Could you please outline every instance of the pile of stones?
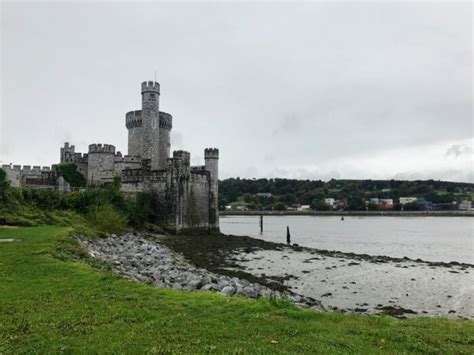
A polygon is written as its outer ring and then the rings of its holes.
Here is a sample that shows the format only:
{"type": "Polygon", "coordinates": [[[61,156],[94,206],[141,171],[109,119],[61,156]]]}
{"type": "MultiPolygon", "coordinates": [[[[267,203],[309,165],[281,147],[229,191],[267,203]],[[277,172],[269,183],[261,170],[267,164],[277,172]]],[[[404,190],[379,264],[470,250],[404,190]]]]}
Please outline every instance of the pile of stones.
{"type": "Polygon", "coordinates": [[[207,270],[195,267],[186,261],[183,256],[174,252],[159,242],[159,238],[147,239],[142,236],[131,234],[120,236],[113,235],[109,238],[92,241],[80,241],[88,250],[91,256],[105,261],[111,264],[113,272],[134,281],[153,284],[158,287],[192,291],[215,291],[227,296],[240,295],[251,298],[267,297],[284,298],[301,307],[323,310],[321,303],[317,300],[292,293],[284,293],[272,290],[257,283],[251,283],[246,280],[213,273],[207,270]]]}

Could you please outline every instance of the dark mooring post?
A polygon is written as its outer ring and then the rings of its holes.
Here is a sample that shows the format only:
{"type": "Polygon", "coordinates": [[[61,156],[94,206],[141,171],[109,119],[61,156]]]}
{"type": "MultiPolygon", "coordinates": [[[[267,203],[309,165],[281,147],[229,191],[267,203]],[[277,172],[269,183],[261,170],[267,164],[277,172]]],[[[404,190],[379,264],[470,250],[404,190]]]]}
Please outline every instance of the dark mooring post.
{"type": "Polygon", "coordinates": [[[287,226],[287,239],[286,237],[287,241],[287,244],[290,245],[291,243],[291,238],[289,226],[287,226]]]}
{"type": "Polygon", "coordinates": [[[260,215],[260,232],[263,233],[263,215],[260,215]]]}

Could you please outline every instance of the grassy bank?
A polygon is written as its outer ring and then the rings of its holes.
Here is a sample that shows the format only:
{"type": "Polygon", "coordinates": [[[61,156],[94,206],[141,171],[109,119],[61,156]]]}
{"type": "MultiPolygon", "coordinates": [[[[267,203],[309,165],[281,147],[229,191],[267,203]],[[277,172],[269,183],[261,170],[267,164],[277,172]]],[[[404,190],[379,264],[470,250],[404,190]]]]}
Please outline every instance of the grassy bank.
{"type": "Polygon", "coordinates": [[[70,254],[71,250],[79,251],[67,236],[70,228],[46,226],[30,228],[0,228],[0,239],[15,239],[11,242],[0,242],[0,353],[113,352],[144,353],[176,352],[185,353],[227,352],[232,353],[268,353],[276,351],[290,353],[367,353],[390,352],[472,353],[474,345],[474,322],[423,318],[411,320],[399,320],[387,317],[364,317],[332,313],[319,313],[295,308],[284,303],[267,300],[251,300],[240,298],[230,298],[207,292],[188,292],[160,289],[147,285],[141,285],[113,276],[103,268],[99,271],[86,263],[75,260],[70,254]]]}

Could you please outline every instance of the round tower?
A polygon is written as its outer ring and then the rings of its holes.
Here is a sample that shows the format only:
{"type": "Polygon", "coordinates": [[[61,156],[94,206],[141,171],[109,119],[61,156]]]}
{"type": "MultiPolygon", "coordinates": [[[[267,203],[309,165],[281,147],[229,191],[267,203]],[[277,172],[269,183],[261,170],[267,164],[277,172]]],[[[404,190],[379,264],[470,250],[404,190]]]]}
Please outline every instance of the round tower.
{"type": "Polygon", "coordinates": [[[164,112],[159,112],[159,138],[158,142],[159,146],[158,157],[158,167],[161,171],[161,169],[166,169],[168,165],[167,160],[170,156],[170,132],[172,128],[172,115],[164,112]]]}
{"type": "Polygon", "coordinates": [[[142,107],[141,117],[142,119],[142,158],[150,160],[150,165],[152,170],[157,170],[159,167],[159,105],[160,87],[159,82],[149,81],[141,83],[142,107]]]}
{"type": "Polygon", "coordinates": [[[114,174],[115,146],[107,144],[90,144],[88,151],[88,157],[87,180],[88,184],[99,185],[113,180],[114,174]]]}
{"type": "Polygon", "coordinates": [[[142,112],[140,109],[135,111],[131,111],[126,114],[126,126],[128,130],[128,155],[135,156],[141,156],[142,152],[142,115],[141,117],[142,112]]]}
{"type": "Polygon", "coordinates": [[[219,150],[216,148],[206,148],[204,152],[205,165],[205,169],[210,172],[210,182],[209,205],[209,228],[212,229],[219,230],[219,221],[218,198],[218,168],[219,150]]]}

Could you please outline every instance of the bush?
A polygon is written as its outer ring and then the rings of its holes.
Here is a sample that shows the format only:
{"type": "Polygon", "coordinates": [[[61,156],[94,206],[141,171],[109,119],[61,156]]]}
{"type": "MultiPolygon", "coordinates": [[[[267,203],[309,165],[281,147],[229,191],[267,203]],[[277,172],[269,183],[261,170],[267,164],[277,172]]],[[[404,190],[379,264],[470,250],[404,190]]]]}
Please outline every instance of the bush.
{"type": "Polygon", "coordinates": [[[126,229],[128,221],[126,217],[109,204],[104,204],[106,205],[92,207],[87,215],[87,219],[94,229],[100,232],[109,234],[113,233],[118,234],[123,233],[126,229]]]}
{"type": "Polygon", "coordinates": [[[56,166],[56,168],[68,183],[73,187],[85,187],[86,185],[86,180],[84,176],[78,171],[77,166],[75,163],[71,162],[66,162],[68,163],[62,163],[56,166]]]}
{"type": "Polygon", "coordinates": [[[273,209],[278,211],[282,211],[286,210],[286,205],[282,202],[278,202],[274,204],[273,209]]]}

